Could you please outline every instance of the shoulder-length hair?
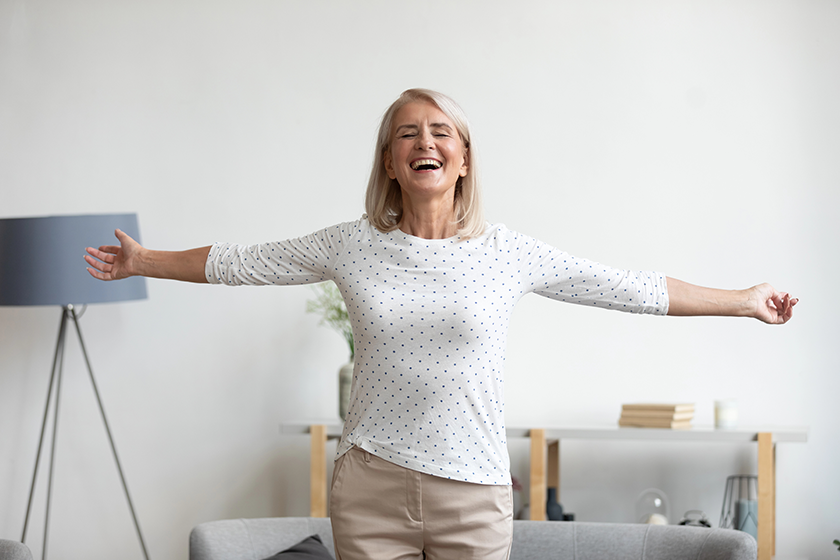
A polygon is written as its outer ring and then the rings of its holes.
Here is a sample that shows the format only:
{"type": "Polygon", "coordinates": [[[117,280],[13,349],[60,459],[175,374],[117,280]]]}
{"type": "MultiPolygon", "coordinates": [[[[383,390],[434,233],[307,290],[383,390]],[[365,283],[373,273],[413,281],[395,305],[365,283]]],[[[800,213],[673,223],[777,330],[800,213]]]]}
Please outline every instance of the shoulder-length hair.
{"type": "Polygon", "coordinates": [[[464,146],[468,170],[466,177],[459,177],[456,184],[454,203],[456,222],[459,227],[458,234],[463,238],[472,238],[482,235],[486,226],[481,195],[477,160],[470,136],[469,124],[465,114],[455,101],[443,94],[427,89],[408,89],[384,113],[379,129],[372,168],[366,194],[366,210],[369,221],[380,231],[387,232],[396,229],[403,216],[402,193],[398,182],[387,175],[383,158],[390,148],[392,122],[397,111],[405,105],[412,102],[428,102],[433,104],[453,122],[464,146]]]}

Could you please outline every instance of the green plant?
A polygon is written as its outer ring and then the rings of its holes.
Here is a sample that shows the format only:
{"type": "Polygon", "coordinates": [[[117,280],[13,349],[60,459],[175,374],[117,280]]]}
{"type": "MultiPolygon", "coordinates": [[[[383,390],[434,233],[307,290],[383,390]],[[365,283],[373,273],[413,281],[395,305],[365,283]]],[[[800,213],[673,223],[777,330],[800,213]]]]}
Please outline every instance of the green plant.
{"type": "Polygon", "coordinates": [[[836,539],[833,542],[834,545],[837,546],[838,546],[838,551],[840,551],[840,540],[836,539]]]}
{"type": "Polygon", "coordinates": [[[321,314],[321,325],[326,324],[342,334],[349,347],[351,361],[354,357],[354,343],[352,329],[346,307],[342,297],[335,283],[330,280],[313,286],[316,295],[315,299],[307,301],[306,312],[321,314]]]}

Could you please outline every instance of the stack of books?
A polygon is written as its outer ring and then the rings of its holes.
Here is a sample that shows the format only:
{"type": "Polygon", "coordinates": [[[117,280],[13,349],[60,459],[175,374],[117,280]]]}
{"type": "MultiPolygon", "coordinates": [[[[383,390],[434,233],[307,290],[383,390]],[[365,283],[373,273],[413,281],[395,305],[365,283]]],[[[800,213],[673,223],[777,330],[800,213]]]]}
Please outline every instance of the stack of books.
{"type": "Polygon", "coordinates": [[[629,427],[637,427],[683,429],[691,428],[691,423],[694,413],[694,404],[623,404],[618,426],[629,427]]]}

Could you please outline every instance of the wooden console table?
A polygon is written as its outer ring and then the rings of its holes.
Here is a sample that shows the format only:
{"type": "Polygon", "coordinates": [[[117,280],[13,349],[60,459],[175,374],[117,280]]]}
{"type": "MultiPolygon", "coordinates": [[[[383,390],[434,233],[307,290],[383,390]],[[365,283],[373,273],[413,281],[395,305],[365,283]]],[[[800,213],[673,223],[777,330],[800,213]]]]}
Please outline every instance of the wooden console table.
{"type": "MultiPolygon", "coordinates": [[[[776,444],[782,442],[807,442],[807,428],[741,428],[730,430],[697,427],[687,430],[606,427],[582,428],[507,428],[507,439],[518,437],[530,438],[530,503],[543,503],[549,487],[557,488],[559,497],[560,467],[560,442],[565,439],[602,440],[641,440],[660,441],[758,443],[758,560],[770,560],[775,554],[775,489],[776,485],[775,462],[776,444]]],[[[342,425],[338,423],[319,424],[281,424],[281,434],[309,434],[311,439],[310,456],[310,491],[311,517],[327,517],[327,471],[326,440],[341,436],[342,425]]],[[[545,512],[543,508],[531,507],[531,520],[545,520],[545,512]]]]}

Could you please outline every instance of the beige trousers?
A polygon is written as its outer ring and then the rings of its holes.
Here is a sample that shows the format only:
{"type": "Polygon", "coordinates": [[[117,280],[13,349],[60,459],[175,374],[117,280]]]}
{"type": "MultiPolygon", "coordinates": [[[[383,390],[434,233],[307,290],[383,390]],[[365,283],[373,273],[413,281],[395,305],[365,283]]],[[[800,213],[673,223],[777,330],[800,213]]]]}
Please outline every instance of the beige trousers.
{"type": "Polygon", "coordinates": [[[508,486],[482,485],[450,480],[406,469],[354,447],[336,462],[331,489],[330,510],[337,560],[479,560],[508,560],[512,539],[512,488],[508,486]]]}

